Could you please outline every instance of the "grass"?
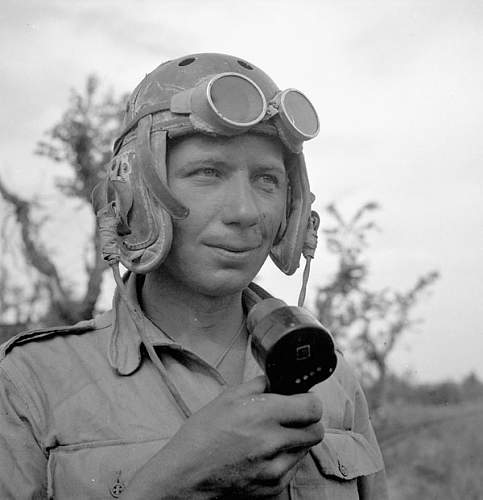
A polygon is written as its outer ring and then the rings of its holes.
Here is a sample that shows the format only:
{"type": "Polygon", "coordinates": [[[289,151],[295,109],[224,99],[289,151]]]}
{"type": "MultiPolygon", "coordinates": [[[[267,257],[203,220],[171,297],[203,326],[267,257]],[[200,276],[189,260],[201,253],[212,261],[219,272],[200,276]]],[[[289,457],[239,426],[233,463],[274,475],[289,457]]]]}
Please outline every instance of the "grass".
{"type": "Polygon", "coordinates": [[[376,421],[375,425],[385,460],[391,500],[483,500],[483,403],[469,405],[434,407],[395,406],[388,409],[383,420],[376,421]]]}

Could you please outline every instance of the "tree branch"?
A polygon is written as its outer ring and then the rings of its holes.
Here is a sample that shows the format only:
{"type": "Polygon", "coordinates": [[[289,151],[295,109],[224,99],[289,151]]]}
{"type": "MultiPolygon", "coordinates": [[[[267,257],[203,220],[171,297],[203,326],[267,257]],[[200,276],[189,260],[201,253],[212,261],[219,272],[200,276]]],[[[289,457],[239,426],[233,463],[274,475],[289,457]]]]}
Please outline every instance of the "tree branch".
{"type": "Polygon", "coordinates": [[[63,287],[56,267],[40,244],[35,241],[33,236],[36,232],[35,224],[32,222],[30,213],[32,203],[22,199],[8,189],[0,177],[0,194],[4,199],[8,203],[14,208],[16,219],[20,227],[21,236],[25,251],[25,256],[29,262],[37,271],[48,279],[49,286],[54,297],[58,300],[62,297],[67,296],[66,291],[63,287]]]}
{"type": "Polygon", "coordinates": [[[93,238],[94,246],[94,262],[92,266],[86,266],[87,278],[87,284],[86,291],[80,305],[80,312],[83,317],[92,317],[96,303],[101,291],[103,276],[104,272],[107,268],[107,265],[102,256],[100,240],[99,236],[96,232],[93,238]]]}

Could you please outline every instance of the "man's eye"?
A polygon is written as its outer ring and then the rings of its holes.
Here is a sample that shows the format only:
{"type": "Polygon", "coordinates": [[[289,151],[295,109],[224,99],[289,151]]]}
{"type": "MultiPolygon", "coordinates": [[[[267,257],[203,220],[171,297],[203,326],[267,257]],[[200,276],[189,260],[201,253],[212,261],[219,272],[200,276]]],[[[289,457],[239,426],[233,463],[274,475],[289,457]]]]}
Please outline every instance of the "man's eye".
{"type": "Polygon", "coordinates": [[[219,172],[215,168],[207,167],[203,167],[205,168],[196,169],[198,170],[194,171],[192,175],[202,177],[217,177],[219,176],[219,172]]]}
{"type": "Polygon", "coordinates": [[[259,181],[264,185],[276,187],[280,185],[280,182],[278,178],[274,175],[266,174],[264,174],[259,176],[259,181]]]}

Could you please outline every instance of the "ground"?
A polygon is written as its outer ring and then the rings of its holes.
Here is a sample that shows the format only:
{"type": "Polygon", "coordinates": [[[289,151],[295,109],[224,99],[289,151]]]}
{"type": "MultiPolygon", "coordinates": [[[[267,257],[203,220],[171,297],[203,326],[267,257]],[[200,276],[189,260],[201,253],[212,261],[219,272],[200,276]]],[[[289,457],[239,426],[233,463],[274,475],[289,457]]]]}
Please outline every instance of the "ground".
{"type": "Polygon", "coordinates": [[[483,500],[483,432],[483,403],[453,406],[417,406],[402,405],[389,407],[383,420],[375,419],[375,425],[385,460],[391,500],[483,500]]]}

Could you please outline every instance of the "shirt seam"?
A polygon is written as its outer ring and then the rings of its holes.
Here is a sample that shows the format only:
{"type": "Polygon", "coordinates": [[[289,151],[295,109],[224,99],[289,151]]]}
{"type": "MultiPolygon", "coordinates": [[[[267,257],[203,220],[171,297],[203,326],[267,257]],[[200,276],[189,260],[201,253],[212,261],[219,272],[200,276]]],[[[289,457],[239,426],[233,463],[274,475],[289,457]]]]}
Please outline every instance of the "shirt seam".
{"type": "Polygon", "coordinates": [[[109,440],[89,441],[76,443],[72,443],[65,445],[57,445],[51,448],[50,452],[54,453],[59,452],[64,452],[68,453],[88,449],[92,449],[104,447],[117,446],[121,446],[131,444],[137,444],[152,443],[164,441],[171,439],[172,436],[164,436],[162,437],[141,439],[137,440],[129,439],[109,440]]]}
{"type": "Polygon", "coordinates": [[[33,428],[35,427],[39,437],[33,432],[32,435],[36,442],[46,459],[48,459],[49,454],[43,441],[40,437],[40,432],[36,423],[32,412],[31,407],[22,393],[18,385],[7,372],[4,366],[0,366],[0,370],[5,378],[12,386],[15,390],[18,397],[23,403],[25,406],[30,418],[30,423],[33,428]]]}

